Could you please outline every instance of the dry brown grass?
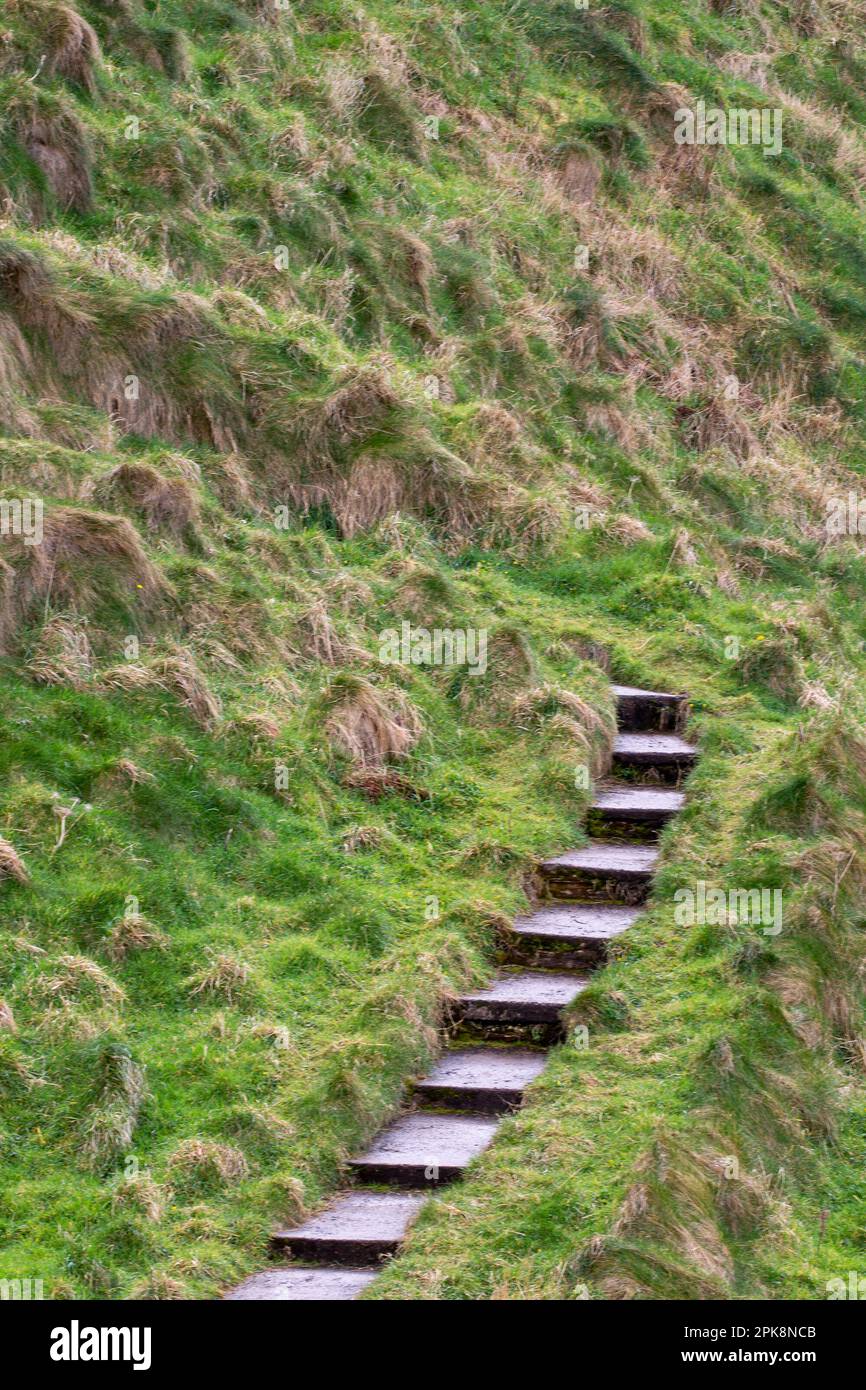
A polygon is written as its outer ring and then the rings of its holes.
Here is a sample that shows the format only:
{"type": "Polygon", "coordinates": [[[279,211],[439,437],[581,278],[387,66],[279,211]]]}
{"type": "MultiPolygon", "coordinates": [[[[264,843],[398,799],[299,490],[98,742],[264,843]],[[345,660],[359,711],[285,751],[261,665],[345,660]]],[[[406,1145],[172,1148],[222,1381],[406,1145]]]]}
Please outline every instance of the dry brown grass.
{"type": "Polygon", "coordinates": [[[282,728],[281,722],[267,711],[252,711],[244,714],[232,721],[231,728],[244,735],[255,744],[263,742],[273,742],[279,738],[282,728]]]}
{"type": "Polygon", "coordinates": [[[759,441],[744,407],[745,402],[729,401],[719,395],[697,407],[680,407],[676,413],[683,440],[689,448],[701,453],[723,445],[737,458],[747,460],[760,451],[759,441]]]}
{"type": "MultiPolygon", "coordinates": [[[[73,109],[62,103],[49,104],[35,88],[23,83],[7,102],[7,115],[28,155],[38,165],[60,210],[86,214],[92,205],[91,157],[84,129],[73,109]]],[[[29,212],[41,222],[48,215],[42,199],[37,195],[29,212]]]]}
{"type": "Polygon", "coordinates": [[[178,647],[168,655],[155,658],[147,664],[130,661],[103,671],[98,682],[105,690],[117,690],[129,694],[162,690],[175,696],[203,730],[212,731],[221,720],[221,706],[218,697],[211,691],[192,654],[188,649],[178,647]]]}
{"type": "Polygon", "coordinates": [[[99,595],[109,590],[135,602],[143,613],[150,614],[167,593],[160,575],[145,553],[135,528],[124,517],[64,507],[45,512],[43,544],[27,546],[20,537],[5,537],[0,556],[0,646],[9,643],[19,627],[37,607],[49,605],[82,615],[95,607],[99,595]]]}
{"type": "Polygon", "coordinates": [[[392,411],[399,409],[404,403],[393,382],[394,365],[388,358],[362,367],[347,368],[329,396],[311,403],[294,417],[293,432],[296,449],[306,462],[320,465],[323,458],[331,457],[335,450],[360,441],[385,422],[392,411]]]}
{"type": "Polygon", "coordinates": [[[729,1298],[734,1274],[733,1257],[719,1223],[718,1194],[720,1158],[714,1153],[695,1152],[680,1141],[665,1137],[657,1139],[637,1164],[637,1176],[623,1201],[608,1237],[595,1237],[578,1258],[577,1269],[591,1274],[606,1298],[657,1297],[662,1287],[666,1297],[697,1298],[729,1298]]]}
{"type": "Polygon", "coordinates": [[[367,766],[356,766],[344,775],[342,782],[344,786],[360,792],[370,801],[375,802],[390,794],[396,794],[412,800],[421,801],[430,800],[430,793],[424,788],[414,783],[392,768],[379,768],[367,766]]]}
{"type": "Polygon", "coordinates": [[[199,726],[206,730],[212,730],[221,717],[221,706],[218,698],[209,688],[191,653],[179,647],[172,655],[158,660],[154,663],[154,673],[162,685],[177,696],[199,726]]]}
{"type": "Polygon", "coordinates": [[[143,297],[126,306],[131,318],[121,342],[113,335],[100,314],[97,298],[83,293],[77,285],[50,272],[45,263],[14,246],[0,247],[0,289],[18,328],[40,337],[43,344],[35,388],[55,392],[58,378],[73,386],[74,394],[108,416],[118,431],[128,430],[185,447],[192,440],[224,454],[235,454],[246,425],[235,391],[241,388],[237,379],[224,390],[184,388],[171,368],[174,356],[185,348],[219,350],[233,378],[235,374],[227,343],[211,315],[207,301],[178,289],[171,299],[156,303],[143,297]],[[123,389],[127,375],[143,376],[148,387],[134,395],[123,389]]]}
{"type": "Polygon", "coordinates": [[[12,879],[20,884],[27,884],[29,880],[29,875],[22,859],[12,844],[0,836],[0,884],[5,879],[12,879]]]}
{"type": "Polygon", "coordinates": [[[107,775],[123,783],[135,786],[140,785],[152,784],[156,779],[154,775],[128,758],[120,758],[107,775]]]}
{"type": "Polygon", "coordinates": [[[100,59],[99,42],[93,29],[77,11],[69,6],[43,0],[7,0],[9,9],[23,13],[37,32],[41,49],[45,56],[43,71],[47,77],[57,75],[84,88],[92,98],[96,93],[94,70],[100,59]]]}
{"type": "Polygon", "coordinates": [[[229,1185],[239,1182],[248,1175],[249,1166],[244,1154],[238,1148],[200,1139],[191,1138],[181,1143],[168,1160],[168,1170],[175,1181],[196,1181],[217,1182],[222,1185],[229,1185]]]}
{"type": "Polygon", "coordinates": [[[139,463],[122,463],[96,481],[93,487],[93,496],[100,505],[112,507],[127,505],[140,514],[149,530],[178,539],[186,539],[194,536],[199,516],[198,501],[188,481],[181,477],[169,479],[150,465],[139,463]]]}
{"type": "Polygon", "coordinates": [[[206,966],[192,976],[187,982],[188,991],[193,996],[200,996],[210,999],[219,998],[230,1004],[244,997],[247,993],[251,984],[252,972],[248,964],[227,953],[221,953],[213,956],[206,966]]]}
{"type": "Polygon", "coordinates": [[[119,964],[133,953],[151,949],[166,950],[169,944],[167,936],[140,913],[126,913],[111,928],[106,939],[104,948],[107,956],[115,964],[119,964]]]}
{"type": "Polygon", "coordinates": [[[74,616],[68,617],[58,615],[47,622],[42,629],[25,668],[37,683],[49,685],[65,685],[81,690],[93,676],[92,655],[86,625],[74,616]]]}
{"type": "Polygon", "coordinates": [[[298,616],[296,628],[304,656],[318,663],[332,666],[343,664],[351,653],[354,657],[367,656],[358,648],[350,647],[341,637],[329,613],[326,600],[320,595],[298,616]]]}
{"type": "Polygon", "coordinates": [[[160,681],[154,670],[139,663],[130,661],[118,666],[109,668],[100,673],[99,686],[107,691],[116,690],[129,694],[160,688],[160,681]]]}
{"type": "Polygon", "coordinates": [[[603,517],[602,527],[606,535],[610,536],[614,541],[624,545],[633,545],[652,538],[653,534],[650,528],[639,518],[626,513],[613,513],[603,517]]]}
{"type": "Polygon", "coordinates": [[[578,205],[591,204],[594,200],[604,172],[602,160],[593,152],[587,149],[564,146],[554,154],[554,167],[557,180],[568,199],[578,205]]]}
{"type": "Polygon", "coordinates": [[[334,678],[324,696],[325,732],[332,745],[362,768],[381,768],[392,759],[405,757],[418,741],[423,731],[421,716],[407,696],[400,690],[390,690],[386,693],[362,677],[343,675],[334,678]]]}
{"type": "Polygon", "coordinates": [[[543,684],[521,692],[515,697],[512,706],[514,720],[519,727],[528,728],[535,726],[547,727],[554,734],[565,737],[588,757],[593,776],[600,776],[609,766],[616,728],[615,719],[610,711],[599,711],[576,693],[555,685],[543,684]]]}
{"type": "Polygon", "coordinates": [[[124,1177],[115,1187],[112,1193],[112,1207],[117,1211],[130,1211],[140,1214],[149,1222],[157,1224],[162,1220],[167,1202],[167,1194],[163,1188],[149,1176],[139,1173],[134,1176],[124,1177]]]}
{"type": "Polygon", "coordinates": [[[378,826],[355,825],[343,834],[339,847],[345,852],[352,854],[365,849],[376,849],[383,841],[383,832],[378,826]]]}
{"type": "Polygon", "coordinates": [[[17,1026],[15,1022],[13,1011],[11,1006],[6,1000],[0,999],[0,1031],[4,1031],[12,1033],[17,1032],[17,1026]]]}
{"type": "Polygon", "coordinates": [[[96,962],[86,957],[74,955],[63,955],[51,964],[51,974],[47,968],[35,978],[31,987],[35,997],[61,1006],[74,1004],[79,1001],[95,1003],[99,1005],[112,1007],[120,1005],[125,1000],[125,991],[96,962]]]}

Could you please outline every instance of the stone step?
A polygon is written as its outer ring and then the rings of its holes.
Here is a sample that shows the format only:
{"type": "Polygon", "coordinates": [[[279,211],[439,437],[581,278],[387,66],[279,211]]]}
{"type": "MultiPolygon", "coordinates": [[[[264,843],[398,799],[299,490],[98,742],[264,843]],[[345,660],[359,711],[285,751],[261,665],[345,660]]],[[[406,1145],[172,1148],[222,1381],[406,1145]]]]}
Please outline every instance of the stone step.
{"type": "Polygon", "coordinates": [[[645,690],[629,686],[613,685],[612,690],[617,701],[618,722],[620,729],[631,731],[671,731],[675,729],[685,710],[685,695],[645,690]]]}
{"type": "Polygon", "coordinates": [[[375,1262],[395,1253],[425,1200],[423,1195],[394,1192],[350,1192],[340,1197],[329,1207],[296,1227],[276,1232],[271,1242],[298,1259],[333,1263],[342,1266],[373,1266],[375,1262]]]}
{"type": "Polygon", "coordinates": [[[489,1048],[479,1046],[445,1052],[428,1076],[416,1083],[414,1090],[419,1099],[430,1105],[449,1106],[480,1113],[499,1114],[514,1108],[521,1103],[525,1087],[544,1069],[546,1054],[538,1050],[506,1048],[489,1048]]]}
{"type": "Polygon", "coordinates": [[[561,1012],[585,988],[588,981],[576,975],[541,971],[506,971],[489,988],[467,993],[456,1001],[454,1012],[456,1019],[475,1025],[500,1025],[523,1027],[542,1025],[559,1028],[561,1012]]]}
{"type": "Polygon", "coordinates": [[[663,780],[676,780],[693,766],[698,756],[696,747],[678,736],[655,733],[623,733],[616,737],[613,747],[613,763],[616,768],[645,773],[650,770],[663,780]]]}
{"type": "Polygon", "coordinates": [[[581,899],[585,901],[622,901],[628,903],[642,902],[646,896],[659,851],[653,846],[593,841],[588,845],[543,862],[539,867],[539,874],[548,892],[554,896],[581,899]]]}
{"type": "Polygon", "coordinates": [[[595,834],[605,830],[621,834],[638,833],[654,834],[683,807],[685,799],[684,793],[673,789],[638,785],[620,784],[600,787],[588,813],[588,826],[595,834]]]}
{"type": "Polygon", "coordinates": [[[223,1296],[227,1301],[346,1301],[355,1299],[379,1272],[376,1268],[367,1269],[276,1267],[256,1274],[223,1296]]]}
{"type": "Polygon", "coordinates": [[[563,904],[542,905],[535,912],[516,918],[513,930],[504,936],[505,948],[510,958],[524,962],[563,968],[585,968],[604,958],[609,942],[628,928],[642,912],[640,906],[614,906],[603,904],[563,904]]]}
{"type": "Polygon", "coordinates": [[[364,1154],[349,1162],[355,1176],[366,1182],[424,1189],[458,1179],[470,1161],[487,1148],[498,1126],[497,1119],[465,1115],[448,1115],[413,1113],[403,1117],[388,1126],[377,1136],[364,1154]]]}

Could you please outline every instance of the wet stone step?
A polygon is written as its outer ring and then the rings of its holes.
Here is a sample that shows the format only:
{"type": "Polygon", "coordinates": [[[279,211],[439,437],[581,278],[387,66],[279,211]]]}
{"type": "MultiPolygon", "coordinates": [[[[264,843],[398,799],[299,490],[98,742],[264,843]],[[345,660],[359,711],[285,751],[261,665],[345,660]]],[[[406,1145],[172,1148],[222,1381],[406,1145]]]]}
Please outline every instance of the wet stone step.
{"type": "Polygon", "coordinates": [[[510,959],[538,964],[571,968],[584,968],[604,958],[609,942],[629,928],[641,913],[640,906],[616,906],[604,904],[581,904],[551,903],[515,920],[513,931],[504,935],[505,948],[510,959]]]}
{"type": "Polygon", "coordinates": [[[477,1024],[531,1025],[536,1024],[559,1025],[561,1013],[586,986],[588,980],[574,975],[540,971],[505,971],[491,987],[461,996],[456,1003],[455,1013],[462,1020],[477,1024]]]}
{"type": "Polygon", "coordinates": [[[255,1275],[223,1296],[228,1301],[346,1301],[355,1299],[376,1276],[378,1269],[357,1269],[321,1268],[308,1269],[288,1267],[270,1269],[255,1275]]]}
{"type": "Polygon", "coordinates": [[[454,1106],[467,1110],[492,1114],[502,1113],[519,1105],[525,1088],[543,1070],[546,1060],[545,1052],[525,1049],[479,1047],[447,1051],[428,1075],[416,1084],[415,1089],[418,1099],[432,1105],[454,1106]]]}
{"type": "Polygon", "coordinates": [[[596,902],[608,901],[634,903],[644,901],[659,852],[654,846],[593,841],[588,845],[543,862],[539,867],[539,875],[547,892],[554,896],[573,898],[596,902]]]}
{"type": "Polygon", "coordinates": [[[397,1120],[380,1133],[363,1155],[349,1162],[356,1177],[366,1182],[424,1189],[460,1178],[467,1164],[489,1145],[499,1123],[496,1119],[470,1116],[415,1113],[397,1120]]]}
{"type": "Polygon", "coordinates": [[[642,772],[650,770],[664,780],[675,780],[694,765],[697,759],[697,749],[685,740],[675,735],[644,733],[628,733],[617,735],[613,747],[613,763],[616,768],[642,772]]]}
{"type": "Polygon", "coordinates": [[[327,1209],[296,1227],[276,1232],[271,1240],[274,1245],[303,1260],[317,1260],[345,1266],[371,1266],[376,1261],[395,1253],[425,1200],[424,1195],[384,1192],[353,1192],[340,1197],[327,1209]]]}
{"type": "Polygon", "coordinates": [[[621,730],[640,731],[655,730],[664,732],[674,730],[685,709],[685,695],[645,690],[628,686],[612,685],[612,690],[617,701],[618,724],[621,730]]]}
{"type": "Polygon", "coordinates": [[[595,833],[606,830],[615,833],[655,833],[673,816],[681,810],[685,800],[684,793],[673,789],[648,786],[621,785],[600,788],[588,814],[588,827],[595,833]]]}

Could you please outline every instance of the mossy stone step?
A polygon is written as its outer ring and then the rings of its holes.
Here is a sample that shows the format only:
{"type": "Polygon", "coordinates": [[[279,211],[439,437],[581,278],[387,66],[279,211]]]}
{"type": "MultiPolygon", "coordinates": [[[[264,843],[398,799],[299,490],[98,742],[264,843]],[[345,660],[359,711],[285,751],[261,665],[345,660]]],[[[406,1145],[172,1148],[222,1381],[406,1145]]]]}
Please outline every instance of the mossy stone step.
{"type": "Polygon", "coordinates": [[[369,1266],[396,1251],[425,1200],[423,1195],[395,1192],[351,1192],[342,1196],[324,1211],[293,1228],[276,1232],[272,1238],[273,1244],[300,1259],[327,1261],[343,1266],[369,1266]]]}
{"type": "Polygon", "coordinates": [[[356,1298],[377,1275],[378,1269],[363,1269],[278,1267],[258,1273],[224,1295],[224,1300],[235,1301],[348,1301],[356,1298]]]}
{"type": "Polygon", "coordinates": [[[539,867],[539,874],[546,888],[555,896],[580,898],[586,901],[621,901],[632,903],[645,899],[659,851],[653,846],[592,840],[589,845],[546,860],[539,867]]]}
{"type": "Polygon", "coordinates": [[[525,1087],[543,1071],[547,1055],[539,1050],[508,1048],[490,1048],[479,1046],[445,1052],[428,1075],[416,1084],[414,1089],[419,1098],[429,1104],[457,1107],[479,1113],[500,1114],[521,1104],[525,1087]]]}
{"type": "Polygon", "coordinates": [[[511,959],[567,968],[584,968],[605,957],[608,943],[630,927],[643,910],[638,906],[617,906],[605,904],[551,903],[515,920],[513,930],[504,936],[505,948],[511,959]]]}
{"type": "Polygon", "coordinates": [[[614,741],[612,756],[614,767],[641,772],[651,770],[663,778],[675,778],[693,767],[699,755],[695,746],[678,736],[658,733],[623,733],[618,735],[614,741]]]}
{"type": "Polygon", "coordinates": [[[542,971],[506,971],[488,988],[460,996],[456,1003],[455,1012],[460,1019],[474,1023],[502,1023],[512,1025],[559,1024],[561,1011],[569,1005],[586,986],[588,980],[575,975],[542,971]]]}
{"type": "Polygon", "coordinates": [[[625,784],[600,788],[589,810],[588,822],[593,830],[608,828],[625,833],[631,830],[657,830],[682,809],[685,799],[684,793],[673,789],[625,784]]]}
{"type": "Polygon", "coordinates": [[[681,694],[653,691],[622,685],[613,685],[611,689],[617,701],[618,724],[622,730],[639,731],[651,730],[666,731],[674,730],[685,709],[686,697],[681,694]]]}
{"type": "Polygon", "coordinates": [[[350,1161],[350,1166],[357,1177],[366,1182],[424,1189],[456,1180],[470,1162],[488,1146],[496,1130],[498,1120],[486,1117],[415,1113],[404,1116],[388,1126],[378,1135],[364,1154],[350,1161]]]}

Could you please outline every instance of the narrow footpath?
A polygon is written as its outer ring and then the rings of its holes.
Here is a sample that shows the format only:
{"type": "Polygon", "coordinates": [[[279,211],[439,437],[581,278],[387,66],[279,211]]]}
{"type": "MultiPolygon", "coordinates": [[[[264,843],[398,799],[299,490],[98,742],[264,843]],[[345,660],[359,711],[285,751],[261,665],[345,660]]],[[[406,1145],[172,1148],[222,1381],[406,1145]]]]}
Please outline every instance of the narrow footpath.
{"type": "Polygon", "coordinates": [[[394,1257],[432,1187],[461,1179],[467,1166],[493,1141],[501,1116],[521,1105],[525,1089],[544,1067],[547,1050],[565,1039],[562,1012],[586,986],[590,975],[606,958],[609,942],[632,925],[646,902],[658,853],[656,842],[660,830],[684,803],[681,782],[696,760],[697,750],[678,734],[686,715],[685,696],[616,686],[619,732],[612,749],[615,778],[600,785],[587,816],[590,843],[539,865],[540,901],[534,912],[517,920],[503,942],[502,969],[491,987],[461,996],[453,1009],[447,1047],[429,1074],[414,1085],[406,1113],[387,1126],[363,1153],[349,1162],[354,1184],[318,1215],[273,1237],[273,1246],[293,1261],[255,1274],[224,1296],[230,1300],[353,1300],[378,1274],[381,1261],[394,1257]]]}

